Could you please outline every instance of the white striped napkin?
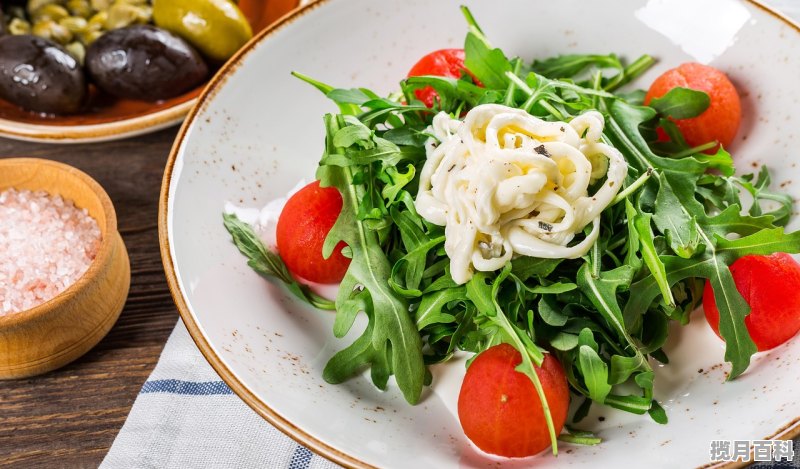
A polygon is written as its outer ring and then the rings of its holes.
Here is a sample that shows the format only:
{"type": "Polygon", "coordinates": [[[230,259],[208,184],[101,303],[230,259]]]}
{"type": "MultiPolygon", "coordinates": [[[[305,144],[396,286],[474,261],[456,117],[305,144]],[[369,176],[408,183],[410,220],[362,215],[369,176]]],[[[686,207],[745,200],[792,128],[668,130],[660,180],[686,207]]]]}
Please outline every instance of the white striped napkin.
{"type": "Polygon", "coordinates": [[[168,341],[155,369],[142,388],[127,420],[102,464],[102,469],[223,468],[238,468],[332,469],[338,466],[314,454],[273,427],[242,402],[219,377],[207,362],[194,343],[183,323],[179,321],[168,341]]]}

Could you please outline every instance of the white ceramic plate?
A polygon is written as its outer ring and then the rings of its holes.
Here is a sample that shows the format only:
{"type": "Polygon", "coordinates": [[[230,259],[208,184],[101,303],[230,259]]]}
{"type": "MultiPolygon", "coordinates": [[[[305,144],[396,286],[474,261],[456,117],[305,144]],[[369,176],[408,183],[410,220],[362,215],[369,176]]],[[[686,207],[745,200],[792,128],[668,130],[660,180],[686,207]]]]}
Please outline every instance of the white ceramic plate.
{"type": "MultiPolygon", "coordinates": [[[[393,467],[484,467],[498,464],[475,451],[463,435],[456,416],[456,398],[464,370],[460,362],[434,368],[434,382],[418,406],[409,407],[395,387],[382,394],[363,376],[336,387],[320,379],[327,358],[350,342],[332,338],[332,315],[302,306],[280,288],[261,279],[247,267],[220,223],[225,201],[258,207],[290,190],[301,178],[311,178],[323,147],[322,115],[335,109],[320,93],[290,76],[293,69],[342,87],[365,86],[388,93],[419,57],[435,48],[460,47],[467,29],[455,2],[416,0],[329,0],[306,8],[275,26],[242,53],[214,80],[187,121],[175,145],[164,179],[160,219],[162,254],[173,292],[184,321],[211,364],[245,401],[273,424],[319,453],[347,465],[393,467]]],[[[791,157],[798,143],[797,122],[796,54],[800,45],[799,28],[756,4],[738,0],[614,1],[466,0],[494,44],[528,59],[562,53],[615,52],[631,58],[647,52],[661,59],[659,65],[640,80],[644,86],[666,69],[691,60],[709,63],[728,72],[743,94],[744,121],[733,151],[743,172],[766,162],[774,171],[776,184],[800,197],[800,171],[791,157]]],[[[597,407],[583,424],[606,440],[598,447],[563,446],[557,460],[546,454],[529,460],[503,462],[509,467],[540,465],[583,467],[682,467],[708,464],[710,440],[756,439],[797,435],[800,412],[800,339],[755,358],[750,370],[736,382],[726,383],[722,346],[700,315],[688,327],[671,331],[669,351],[671,365],[657,369],[657,397],[669,413],[670,423],[661,427],[648,419],[597,407]]]]}

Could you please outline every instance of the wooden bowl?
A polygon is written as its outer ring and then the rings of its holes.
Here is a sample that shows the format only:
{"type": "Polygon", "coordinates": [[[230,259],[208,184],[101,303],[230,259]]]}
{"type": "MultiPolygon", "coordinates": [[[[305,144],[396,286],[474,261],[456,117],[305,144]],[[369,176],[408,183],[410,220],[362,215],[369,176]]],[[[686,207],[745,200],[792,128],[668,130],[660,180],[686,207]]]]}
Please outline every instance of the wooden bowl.
{"type": "Polygon", "coordinates": [[[84,355],[106,335],[118,318],[126,300],[130,284],[130,266],[126,248],[118,231],[115,211],[110,199],[102,187],[86,174],[68,165],[46,160],[26,158],[0,159],[0,192],[9,188],[47,191],[52,195],[59,195],[74,202],[76,207],[85,208],[98,223],[102,236],[101,244],[96,258],[81,278],[56,297],[29,310],[0,316],[0,379],[23,378],[41,374],[59,368],[84,355]]]}

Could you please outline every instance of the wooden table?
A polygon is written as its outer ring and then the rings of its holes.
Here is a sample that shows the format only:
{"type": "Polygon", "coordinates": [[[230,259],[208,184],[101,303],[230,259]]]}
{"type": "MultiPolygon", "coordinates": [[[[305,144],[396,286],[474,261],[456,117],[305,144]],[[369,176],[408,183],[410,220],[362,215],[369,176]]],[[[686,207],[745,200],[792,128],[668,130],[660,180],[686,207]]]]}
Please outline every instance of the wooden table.
{"type": "Polygon", "coordinates": [[[158,200],[164,166],[177,129],[173,128],[155,134],[117,142],[80,145],[54,145],[26,143],[0,139],[0,158],[15,156],[39,157],[60,161],[81,169],[97,180],[108,192],[116,208],[120,231],[128,248],[132,269],[132,280],[129,298],[118,322],[105,339],[84,357],[62,369],[37,378],[15,381],[0,381],[0,467],[98,467],[126,418],[140,388],[154,367],[178,316],[167,286],[160,257],[157,230],[158,200]]]}

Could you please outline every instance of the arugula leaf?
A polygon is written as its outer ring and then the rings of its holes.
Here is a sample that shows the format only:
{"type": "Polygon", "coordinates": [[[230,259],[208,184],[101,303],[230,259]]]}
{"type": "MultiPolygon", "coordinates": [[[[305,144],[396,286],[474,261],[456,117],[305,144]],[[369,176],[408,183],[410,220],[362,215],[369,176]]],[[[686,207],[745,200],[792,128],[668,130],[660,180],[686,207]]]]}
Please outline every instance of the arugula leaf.
{"type": "Polygon", "coordinates": [[[508,84],[506,73],[511,72],[513,68],[510,61],[501,50],[491,46],[481,30],[477,25],[468,10],[461,8],[470,24],[470,30],[466,38],[464,47],[465,53],[464,65],[486,88],[500,90],[505,89],[508,84]]]}
{"type": "MultiPolygon", "coordinates": [[[[609,107],[610,117],[607,128],[608,137],[624,152],[629,162],[641,168],[653,167],[659,185],[654,209],[653,220],[661,233],[665,234],[673,252],[689,261],[681,264],[668,256],[661,256],[670,285],[689,277],[709,278],[714,288],[720,314],[720,334],[726,342],[726,360],[731,362],[732,368],[729,378],[735,378],[747,368],[755,347],[744,324],[744,318],[749,312],[749,308],[736,289],[727,266],[736,259],[719,255],[717,248],[721,232],[742,235],[729,229],[733,226],[746,226],[767,221],[736,215],[734,208],[724,213],[727,227],[707,214],[695,195],[698,182],[707,170],[709,163],[690,156],[679,159],[670,159],[657,156],[650,151],[639,130],[640,126],[654,117],[654,111],[646,107],[635,107],[618,100],[609,107]]],[[[658,294],[651,291],[644,298],[636,286],[657,286],[655,281],[644,279],[631,286],[631,294],[623,316],[630,325],[638,325],[641,317],[658,294]]],[[[793,239],[782,239],[774,245],[794,250],[793,239]]]]}
{"type": "Polygon", "coordinates": [[[577,435],[573,433],[563,433],[557,438],[561,441],[568,443],[589,446],[593,446],[602,443],[602,439],[599,438],[588,432],[585,432],[589,434],[583,435],[577,435]]]}
{"type": "Polygon", "coordinates": [[[695,217],[691,215],[681,203],[668,179],[664,177],[657,178],[661,184],[655,204],[655,212],[652,219],[658,228],[666,237],[673,251],[682,257],[691,258],[698,250],[703,249],[695,217]]]}
{"type": "MultiPolygon", "coordinates": [[[[365,331],[364,336],[369,336],[374,353],[370,354],[361,353],[354,355],[353,345],[335,355],[330,366],[336,368],[337,374],[330,370],[329,374],[339,376],[354,372],[355,367],[341,365],[348,356],[357,356],[360,362],[367,359],[374,367],[378,362],[375,357],[388,357],[399,387],[407,401],[413,404],[420,400],[425,374],[422,352],[422,341],[414,323],[406,300],[394,292],[386,281],[391,276],[391,266],[378,241],[377,233],[366,226],[357,216],[364,189],[352,184],[353,175],[349,167],[323,165],[318,169],[317,176],[323,187],[336,187],[342,195],[343,205],[340,215],[325,241],[323,255],[329,255],[339,242],[345,242],[352,251],[352,260],[342,284],[358,284],[369,293],[368,310],[372,311],[370,318],[371,330],[365,331]]],[[[344,119],[327,116],[328,136],[333,135],[345,125],[344,119]]],[[[351,301],[351,291],[341,287],[336,302],[337,312],[351,301]]],[[[336,146],[331,137],[325,152],[329,154],[344,154],[346,149],[336,146]]]]}
{"type": "Polygon", "coordinates": [[[418,330],[422,330],[429,325],[439,323],[450,323],[456,320],[454,315],[443,312],[444,306],[453,301],[460,301],[464,299],[466,294],[464,286],[453,288],[440,290],[423,297],[416,312],[416,322],[418,330]]]}
{"type": "MultiPolygon", "coordinates": [[[[633,357],[618,355],[612,355],[610,363],[610,373],[608,379],[609,384],[615,385],[623,383],[628,380],[632,374],[644,366],[643,356],[633,356],[633,357]]],[[[641,375],[647,373],[653,373],[650,371],[646,371],[645,373],[641,373],[636,376],[637,378],[641,375]]],[[[640,384],[640,379],[635,382],[642,387],[646,387],[640,384]]],[[[652,382],[648,385],[652,388],[652,382]]]]}
{"type": "Polygon", "coordinates": [[[596,351],[585,345],[579,347],[579,361],[587,388],[589,397],[594,401],[600,403],[604,403],[606,396],[611,392],[611,385],[608,384],[608,369],[606,364],[598,355],[596,351]]]}
{"type": "Polygon", "coordinates": [[[595,277],[589,264],[585,263],[577,273],[577,283],[580,289],[592,303],[611,328],[623,339],[632,345],[634,341],[629,337],[617,299],[616,294],[619,288],[630,284],[634,273],[632,267],[625,265],[621,266],[611,271],[601,272],[599,277],[595,277]]]}
{"type": "Polygon", "coordinates": [[[564,332],[558,332],[551,338],[549,340],[550,345],[557,350],[564,351],[569,351],[573,349],[578,346],[578,336],[576,335],[564,332]]]}
{"type": "Polygon", "coordinates": [[[654,237],[651,226],[651,215],[644,212],[629,219],[629,223],[632,221],[640,242],[644,261],[650,271],[650,275],[652,275],[658,284],[663,298],[672,306],[675,302],[667,280],[665,268],[658,255],[654,242],[654,237]]]}
{"type": "Polygon", "coordinates": [[[774,224],[780,226],[785,226],[790,218],[792,212],[793,198],[788,194],[775,192],[770,190],[769,187],[771,180],[767,166],[763,166],[754,182],[753,175],[747,175],[733,179],[742,187],[750,193],[754,200],[749,211],[750,215],[757,217],[763,214],[761,203],[763,201],[770,201],[778,203],[778,208],[763,215],[771,215],[774,219],[774,224]]]}
{"type": "Polygon", "coordinates": [[[683,119],[692,118],[698,116],[707,110],[711,103],[709,95],[702,91],[681,87],[675,87],[662,96],[651,100],[649,105],[658,111],[662,115],[676,119],[683,119]]]}
{"type": "Polygon", "coordinates": [[[551,326],[559,327],[564,326],[569,318],[564,312],[558,310],[556,302],[553,297],[548,295],[541,298],[538,304],[538,312],[544,322],[551,326]]]}
{"type": "MultiPolygon", "coordinates": [[[[314,79],[310,77],[295,71],[290,73],[295,77],[313,86],[327,96],[328,94],[333,92],[335,88],[329,85],[314,79]]],[[[361,110],[359,106],[347,101],[343,101],[339,102],[336,102],[341,112],[346,115],[354,115],[359,114],[361,110]]]]}
{"type": "Polygon", "coordinates": [[[653,401],[646,397],[644,397],[631,395],[625,396],[611,395],[607,396],[605,400],[606,404],[612,407],[632,413],[642,415],[650,411],[653,401]]]}
{"type": "Polygon", "coordinates": [[[532,66],[532,70],[537,73],[554,79],[572,78],[579,74],[589,67],[608,68],[613,69],[620,73],[624,73],[624,68],[619,60],[614,54],[606,55],[585,55],[571,54],[553,57],[543,60],[535,60],[532,66]]]}
{"type": "Polygon", "coordinates": [[[223,222],[225,227],[231,235],[234,243],[239,250],[248,260],[248,266],[264,277],[277,279],[283,283],[294,295],[319,309],[334,310],[334,303],[314,293],[306,286],[299,283],[292,277],[283,261],[279,256],[268,249],[250,226],[242,221],[234,214],[223,214],[223,222]]]}
{"type": "Polygon", "coordinates": [[[648,412],[652,419],[656,422],[660,424],[664,425],[668,423],[668,418],[666,413],[662,406],[654,399],[651,404],[651,408],[648,412]]]}

